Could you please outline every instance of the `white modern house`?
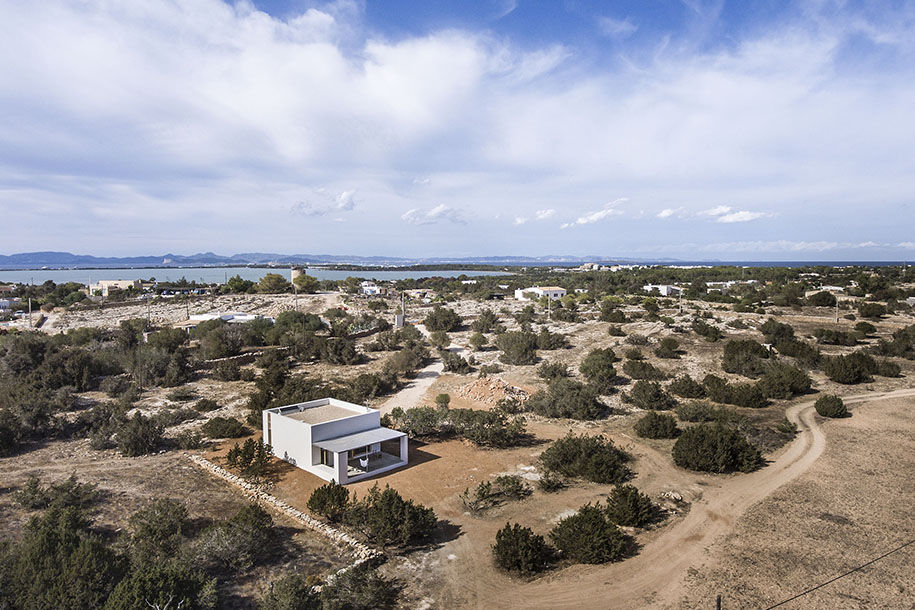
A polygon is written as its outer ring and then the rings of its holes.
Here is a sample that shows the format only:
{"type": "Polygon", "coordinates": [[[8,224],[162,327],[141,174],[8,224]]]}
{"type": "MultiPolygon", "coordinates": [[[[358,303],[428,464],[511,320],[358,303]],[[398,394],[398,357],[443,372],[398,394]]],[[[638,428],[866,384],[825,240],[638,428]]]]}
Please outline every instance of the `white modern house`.
{"type": "Polygon", "coordinates": [[[369,281],[363,281],[360,285],[361,293],[365,295],[372,296],[383,294],[382,288],[377,285],[373,282],[369,281]]]}
{"type": "Polygon", "coordinates": [[[408,439],[405,433],[380,426],[380,413],[372,408],[330,398],[326,398],[307,402],[263,410],[263,441],[270,445],[274,455],[325,480],[345,484],[358,481],[406,465],[408,461],[408,439]]]}
{"type": "Polygon", "coordinates": [[[650,293],[656,292],[662,296],[678,296],[681,292],[681,288],[671,285],[660,285],[650,284],[642,287],[643,291],[650,293]]]}
{"type": "Polygon", "coordinates": [[[564,288],[553,286],[537,286],[524,289],[517,289],[514,294],[516,299],[522,301],[527,301],[541,298],[546,296],[553,300],[559,300],[568,293],[564,288]]]}

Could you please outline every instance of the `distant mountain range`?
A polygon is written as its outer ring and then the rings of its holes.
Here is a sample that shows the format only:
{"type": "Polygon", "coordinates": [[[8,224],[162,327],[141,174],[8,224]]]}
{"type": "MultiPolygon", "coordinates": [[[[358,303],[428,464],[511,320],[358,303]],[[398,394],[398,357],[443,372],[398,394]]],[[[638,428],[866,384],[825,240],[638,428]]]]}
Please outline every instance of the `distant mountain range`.
{"type": "MultiPolygon", "coordinates": [[[[242,253],[226,256],[208,252],[185,256],[169,254],[159,256],[105,257],[48,251],[0,255],[0,268],[11,269],[74,268],[184,267],[209,266],[311,264],[380,266],[441,265],[473,264],[478,265],[567,265],[588,262],[620,263],[635,262],[645,262],[645,259],[614,259],[598,256],[585,257],[561,255],[535,257],[513,256],[407,258],[401,257],[261,253],[242,253]]],[[[652,262],[673,261],[673,259],[652,259],[652,262]]]]}

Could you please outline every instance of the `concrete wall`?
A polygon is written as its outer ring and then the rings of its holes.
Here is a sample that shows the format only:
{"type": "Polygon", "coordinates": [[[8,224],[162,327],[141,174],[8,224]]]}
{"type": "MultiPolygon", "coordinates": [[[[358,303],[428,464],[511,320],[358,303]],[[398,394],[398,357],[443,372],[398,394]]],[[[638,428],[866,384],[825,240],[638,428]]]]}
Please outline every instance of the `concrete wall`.
{"type": "Polygon", "coordinates": [[[262,414],[263,420],[263,436],[264,442],[270,441],[274,455],[302,468],[307,468],[316,462],[312,450],[312,431],[308,424],[265,410],[262,414]],[[268,415],[270,419],[270,429],[268,434],[268,415]]]}
{"type": "Polygon", "coordinates": [[[355,414],[346,418],[318,424],[311,425],[312,441],[316,442],[334,438],[373,429],[380,427],[380,414],[376,409],[370,412],[362,414],[355,414]]]}

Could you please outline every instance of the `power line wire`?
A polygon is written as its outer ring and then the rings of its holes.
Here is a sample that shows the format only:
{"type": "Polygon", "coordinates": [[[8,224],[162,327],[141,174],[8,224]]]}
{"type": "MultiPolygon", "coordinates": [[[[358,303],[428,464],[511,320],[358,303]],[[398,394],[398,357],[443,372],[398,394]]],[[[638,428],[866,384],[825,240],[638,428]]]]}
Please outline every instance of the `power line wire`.
{"type": "Polygon", "coordinates": [[[915,539],[909,541],[891,550],[886,553],[850,570],[816,586],[808,589],[789,598],[766,608],[766,610],[771,610],[795,600],[849,575],[862,569],[878,561],[915,543],[915,539]]]}

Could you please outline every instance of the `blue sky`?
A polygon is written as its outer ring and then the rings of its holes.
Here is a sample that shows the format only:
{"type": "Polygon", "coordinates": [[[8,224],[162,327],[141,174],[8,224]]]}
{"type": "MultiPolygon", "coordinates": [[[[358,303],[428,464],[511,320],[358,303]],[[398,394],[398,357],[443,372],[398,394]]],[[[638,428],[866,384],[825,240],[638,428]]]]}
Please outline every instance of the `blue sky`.
{"type": "Polygon", "coordinates": [[[737,260],[912,260],[915,256],[915,5],[911,2],[723,2],[644,0],[352,1],[82,0],[23,3],[0,0],[0,225],[0,252],[63,250],[102,255],[254,251],[410,256],[535,255],[558,254],[737,260]]]}

